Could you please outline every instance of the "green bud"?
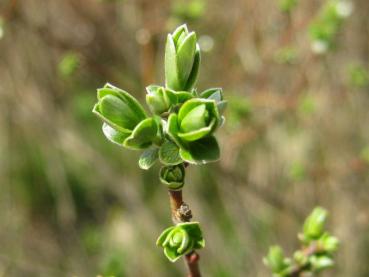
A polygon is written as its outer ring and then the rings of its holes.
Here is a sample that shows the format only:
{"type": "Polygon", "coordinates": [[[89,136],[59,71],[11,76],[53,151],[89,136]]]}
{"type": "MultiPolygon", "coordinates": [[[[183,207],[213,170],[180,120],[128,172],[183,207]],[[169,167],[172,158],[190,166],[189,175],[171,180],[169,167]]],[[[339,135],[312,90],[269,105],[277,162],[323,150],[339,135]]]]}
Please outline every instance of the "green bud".
{"type": "Polygon", "coordinates": [[[213,134],[216,129],[220,124],[221,120],[215,100],[195,98],[187,101],[180,107],[178,114],[173,113],[168,117],[167,132],[171,140],[176,143],[180,150],[179,154],[182,159],[183,160],[193,164],[203,164],[218,160],[219,156],[219,146],[213,134]]]}
{"type": "Polygon", "coordinates": [[[272,271],[274,273],[279,273],[285,270],[290,264],[290,262],[284,256],[283,250],[279,246],[275,245],[275,246],[270,247],[268,254],[263,260],[264,264],[269,267],[272,271]]]}
{"type": "Polygon", "coordinates": [[[146,101],[152,112],[159,115],[165,112],[169,111],[170,108],[176,104],[177,104],[177,97],[174,91],[158,86],[154,85],[150,85],[145,89],[147,90],[146,101]]]}
{"type": "Polygon", "coordinates": [[[312,22],[310,26],[309,31],[312,42],[312,50],[317,54],[323,54],[334,46],[336,37],[339,32],[344,21],[352,12],[353,6],[350,1],[338,0],[329,0],[322,8],[317,17],[312,22]]]}
{"type": "Polygon", "coordinates": [[[71,52],[66,54],[62,57],[62,59],[58,65],[58,69],[60,74],[64,77],[67,77],[73,75],[77,70],[80,66],[80,57],[77,53],[71,52]]]}
{"type": "Polygon", "coordinates": [[[207,136],[213,133],[217,126],[220,121],[220,116],[216,104],[214,100],[204,99],[192,99],[185,102],[181,107],[178,113],[178,116],[173,117],[168,120],[168,133],[179,145],[183,145],[187,142],[195,141],[207,136]]]}
{"type": "Polygon", "coordinates": [[[180,126],[180,130],[183,132],[191,132],[203,128],[207,126],[209,117],[209,113],[206,109],[206,106],[203,104],[194,108],[187,114],[186,114],[181,122],[180,126]]]}
{"type": "Polygon", "coordinates": [[[166,85],[167,87],[176,91],[190,91],[193,87],[197,79],[198,72],[200,61],[200,51],[195,32],[189,32],[186,25],[181,25],[172,34],[168,34],[165,52],[165,71],[166,85]]]}
{"type": "Polygon", "coordinates": [[[160,179],[163,184],[167,185],[168,188],[172,190],[178,190],[182,188],[184,184],[185,174],[185,169],[182,163],[177,165],[171,166],[165,166],[161,168],[160,173],[160,179]]]}
{"type": "Polygon", "coordinates": [[[204,248],[205,242],[198,222],[187,222],[185,223],[180,223],[175,226],[172,226],[163,231],[157,240],[156,244],[164,248],[164,253],[168,259],[172,262],[176,261],[182,256],[187,254],[196,249],[204,248]]]}
{"type": "Polygon", "coordinates": [[[321,248],[325,251],[329,253],[333,253],[333,252],[337,251],[340,242],[339,242],[338,238],[335,237],[330,235],[327,233],[326,233],[319,239],[318,243],[321,248]]]}
{"type": "Polygon", "coordinates": [[[279,0],[279,8],[284,12],[289,13],[297,6],[298,2],[298,0],[279,0]]]}
{"type": "Polygon", "coordinates": [[[301,251],[299,250],[294,253],[294,259],[298,265],[303,267],[304,266],[308,263],[308,257],[301,251]]]}
{"type": "Polygon", "coordinates": [[[135,98],[126,92],[107,83],[103,88],[97,90],[98,103],[94,106],[93,112],[101,118],[105,122],[103,126],[103,131],[106,137],[111,141],[117,144],[133,149],[141,149],[149,147],[154,142],[160,140],[160,131],[161,125],[160,120],[153,118],[148,118],[142,107],[135,98]]]}
{"type": "Polygon", "coordinates": [[[320,207],[316,207],[312,212],[307,218],[305,221],[303,229],[304,235],[307,239],[314,240],[319,239],[324,233],[325,224],[327,219],[328,213],[326,210],[320,207]]]}
{"type": "Polygon", "coordinates": [[[126,133],[130,133],[138,123],[147,118],[147,116],[143,108],[135,98],[128,93],[109,84],[107,84],[102,88],[97,90],[97,94],[98,102],[94,107],[93,112],[101,118],[109,125],[119,131],[126,133]]]}
{"type": "Polygon", "coordinates": [[[310,265],[311,263],[311,268],[313,272],[319,272],[325,269],[330,268],[334,265],[334,261],[329,257],[324,255],[322,256],[318,256],[314,255],[309,258],[310,265]]]}

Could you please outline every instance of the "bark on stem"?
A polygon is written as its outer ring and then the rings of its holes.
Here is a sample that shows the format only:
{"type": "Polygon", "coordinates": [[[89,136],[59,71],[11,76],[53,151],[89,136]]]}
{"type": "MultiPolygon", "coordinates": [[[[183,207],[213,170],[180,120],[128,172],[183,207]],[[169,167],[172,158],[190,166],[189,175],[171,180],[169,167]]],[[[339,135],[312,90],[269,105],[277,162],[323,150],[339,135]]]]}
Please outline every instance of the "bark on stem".
{"type": "MultiPolygon", "coordinates": [[[[186,203],[184,203],[182,195],[182,190],[168,190],[170,202],[172,219],[175,224],[182,222],[187,222],[191,220],[192,216],[191,211],[186,203]]],[[[202,277],[199,269],[199,263],[198,263],[200,256],[196,251],[192,251],[192,252],[186,255],[185,259],[189,272],[188,277],[202,277]]]]}
{"type": "MultiPolygon", "coordinates": [[[[307,257],[309,257],[321,251],[315,243],[307,247],[302,250],[303,254],[307,257]]],[[[290,275],[290,277],[300,277],[300,276],[304,271],[308,269],[308,268],[309,267],[296,265],[296,266],[293,270],[290,275]]]]}

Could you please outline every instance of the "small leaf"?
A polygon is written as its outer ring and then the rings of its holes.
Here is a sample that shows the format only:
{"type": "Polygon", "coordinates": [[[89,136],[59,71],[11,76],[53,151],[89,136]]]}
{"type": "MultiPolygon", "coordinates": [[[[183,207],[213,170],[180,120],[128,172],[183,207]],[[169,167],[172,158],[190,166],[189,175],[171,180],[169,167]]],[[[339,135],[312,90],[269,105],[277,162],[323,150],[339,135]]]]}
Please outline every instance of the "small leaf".
{"type": "Polygon", "coordinates": [[[223,88],[210,88],[200,93],[200,97],[202,98],[206,98],[213,99],[218,102],[222,100],[223,100],[222,89],[223,88]]]}
{"type": "Polygon", "coordinates": [[[188,144],[188,147],[185,149],[180,149],[180,155],[182,159],[192,164],[205,164],[211,162],[217,161],[220,155],[220,151],[219,146],[215,137],[211,135],[210,137],[206,137],[197,141],[194,141],[188,144]]]}
{"type": "Polygon", "coordinates": [[[179,154],[179,149],[177,145],[171,141],[170,140],[166,140],[161,146],[159,152],[159,158],[162,163],[166,165],[176,165],[182,162],[182,160],[179,154]]]}
{"type": "Polygon", "coordinates": [[[318,256],[312,255],[309,260],[311,264],[313,271],[318,272],[319,272],[325,269],[333,267],[334,263],[334,261],[328,256],[318,256]]]}
{"type": "Polygon", "coordinates": [[[167,258],[172,262],[174,263],[176,261],[183,255],[179,254],[178,254],[175,248],[167,247],[164,248],[164,253],[167,258]]]}
{"type": "Polygon", "coordinates": [[[190,92],[184,91],[178,91],[174,92],[177,97],[177,102],[181,104],[190,99],[194,97],[193,96],[190,92]]]}
{"type": "Polygon", "coordinates": [[[196,44],[196,50],[194,58],[194,60],[191,72],[187,80],[187,82],[185,88],[183,88],[187,91],[190,91],[194,86],[197,80],[199,72],[199,68],[201,60],[201,58],[200,49],[198,44],[196,44]]]}
{"type": "Polygon", "coordinates": [[[121,127],[126,129],[131,130],[137,125],[140,120],[136,115],[129,105],[120,99],[120,98],[113,95],[106,95],[101,99],[100,104],[99,110],[100,110],[102,116],[108,120],[121,127]]]}
{"type": "Polygon", "coordinates": [[[224,100],[219,102],[218,101],[217,106],[218,110],[220,114],[223,114],[228,102],[229,101],[224,100]]]}
{"type": "Polygon", "coordinates": [[[167,237],[167,235],[176,227],[172,226],[170,227],[169,227],[163,231],[157,240],[156,243],[157,246],[162,246],[167,237]]]}
{"type": "Polygon", "coordinates": [[[196,242],[194,246],[195,249],[198,249],[205,248],[205,240],[203,239],[201,239],[197,241],[196,242]]]}
{"type": "Polygon", "coordinates": [[[191,110],[200,105],[205,104],[206,108],[209,112],[209,116],[214,117],[218,120],[220,119],[219,113],[214,100],[208,99],[203,99],[195,98],[187,101],[183,104],[178,113],[178,119],[180,123],[184,118],[191,110]]]}
{"type": "Polygon", "coordinates": [[[182,84],[186,84],[191,72],[192,68],[193,68],[194,58],[196,50],[196,39],[197,41],[196,35],[194,32],[190,32],[192,33],[188,34],[181,44],[178,44],[177,55],[178,69],[180,80],[182,84]]]}
{"type": "Polygon", "coordinates": [[[211,133],[212,130],[214,130],[216,120],[215,118],[210,122],[209,126],[207,126],[191,132],[183,133],[182,132],[178,133],[178,136],[182,139],[186,141],[195,141],[206,136],[211,133]]]}
{"type": "Polygon", "coordinates": [[[103,89],[98,89],[98,99],[101,99],[104,95],[109,94],[115,95],[119,97],[125,102],[134,110],[136,114],[141,120],[147,117],[147,115],[141,104],[139,103],[137,99],[127,92],[109,83],[106,83],[103,89]]]}
{"type": "Polygon", "coordinates": [[[167,87],[174,90],[180,90],[182,86],[179,79],[179,75],[178,71],[177,60],[176,48],[171,34],[168,34],[165,51],[165,78],[167,87]]]}
{"type": "Polygon", "coordinates": [[[186,24],[184,24],[180,26],[176,28],[177,29],[173,32],[172,36],[175,43],[176,42],[178,41],[180,36],[183,34],[185,35],[188,34],[188,29],[186,24]]]}
{"type": "Polygon", "coordinates": [[[169,115],[167,126],[167,131],[169,136],[177,145],[181,147],[185,147],[185,144],[182,143],[177,134],[178,134],[179,130],[178,122],[178,118],[177,114],[173,113],[169,115]]]}
{"type": "Polygon", "coordinates": [[[102,128],[104,134],[108,140],[112,142],[121,146],[124,146],[122,145],[124,141],[130,134],[117,131],[106,123],[104,121],[102,128]]]}
{"type": "Polygon", "coordinates": [[[158,126],[156,120],[153,118],[147,118],[139,123],[135,128],[130,136],[124,141],[123,145],[128,148],[134,149],[141,149],[149,147],[155,139],[157,135],[158,131],[158,126]]]}
{"type": "Polygon", "coordinates": [[[147,170],[152,167],[157,160],[158,158],[158,154],[159,150],[157,147],[153,147],[145,150],[141,155],[139,159],[139,167],[142,169],[147,170]]]}

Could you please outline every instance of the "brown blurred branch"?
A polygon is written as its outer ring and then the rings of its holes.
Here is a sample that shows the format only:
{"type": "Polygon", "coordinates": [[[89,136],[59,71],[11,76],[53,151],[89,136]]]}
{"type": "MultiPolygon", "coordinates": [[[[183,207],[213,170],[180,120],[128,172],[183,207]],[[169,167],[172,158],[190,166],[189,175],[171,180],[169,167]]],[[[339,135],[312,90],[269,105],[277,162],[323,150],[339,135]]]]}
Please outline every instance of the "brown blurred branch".
{"type": "Polygon", "coordinates": [[[3,19],[7,21],[8,21],[15,15],[17,4],[17,0],[10,0],[7,6],[2,14],[3,19]]]}

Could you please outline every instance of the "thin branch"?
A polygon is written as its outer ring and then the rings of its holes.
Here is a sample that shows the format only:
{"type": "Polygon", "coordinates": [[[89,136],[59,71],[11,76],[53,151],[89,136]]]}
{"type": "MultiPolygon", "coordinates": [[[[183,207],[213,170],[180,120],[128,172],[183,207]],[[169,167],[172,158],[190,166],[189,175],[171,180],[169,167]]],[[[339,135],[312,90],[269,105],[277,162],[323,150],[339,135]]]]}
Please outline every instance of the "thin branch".
{"type": "MultiPolygon", "coordinates": [[[[169,197],[170,201],[172,221],[176,224],[182,222],[189,222],[192,217],[192,213],[187,204],[183,201],[182,190],[168,190],[169,197]]],[[[199,254],[195,251],[193,251],[186,255],[185,259],[189,272],[188,277],[201,277],[201,275],[198,262],[200,258],[199,254]]]]}
{"type": "Polygon", "coordinates": [[[189,273],[188,277],[201,277],[201,274],[199,268],[199,262],[198,262],[200,258],[199,254],[197,252],[193,251],[193,252],[185,256],[185,259],[188,267],[189,273]]]}
{"type": "MultiPolygon", "coordinates": [[[[302,250],[303,254],[308,258],[311,256],[316,254],[320,252],[322,250],[316,245],[318,244],[313,244],[303,249],[302,250]]],[[[290,274],[290,277],[300,277],[302,273],[308,269],[308,267],[307,266],[303,266],[296,264],[295,268],[294,268],[290,274]]]]}

